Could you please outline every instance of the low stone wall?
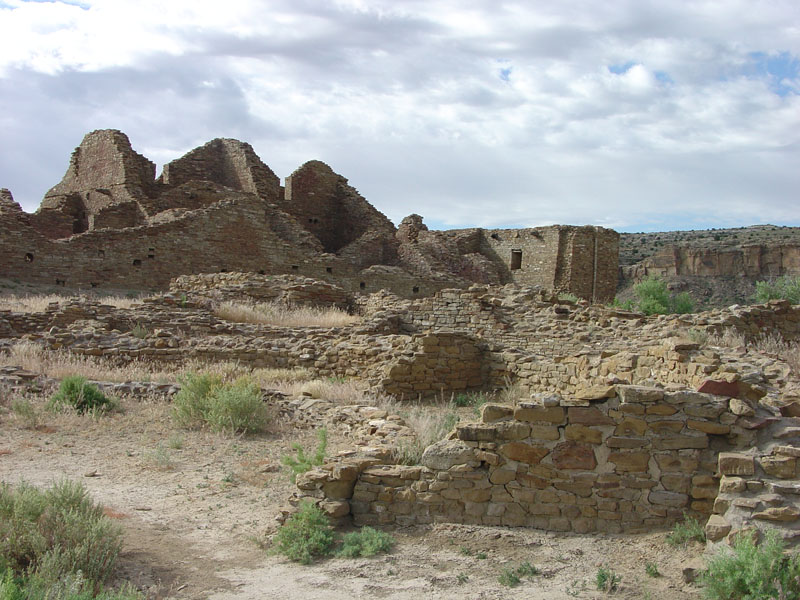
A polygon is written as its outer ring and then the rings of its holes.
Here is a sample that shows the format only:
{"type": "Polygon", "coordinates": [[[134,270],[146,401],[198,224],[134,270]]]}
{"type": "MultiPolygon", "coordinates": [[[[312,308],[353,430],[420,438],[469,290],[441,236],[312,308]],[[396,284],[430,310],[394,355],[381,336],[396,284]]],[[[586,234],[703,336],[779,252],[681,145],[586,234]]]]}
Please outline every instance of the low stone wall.
{"type": "MultiPolygon", "coordinates": [[[[348,501],[355,524],[390,524],[402,526],[440,522],[534,527],[553,531],[594,532],[640,532],[666,527],[692,513],[704,519],[712,513],[719,488],[717,467],[720,454],[750,447],[762,422],[752,417],[758,411],[748,400],[687,390],[667,390],[656,387],[620,385],[606,389],[607,398],[595,402],[552,395],[515,406],[492,404],[484,406],[481,422],[458,426],[450,438],[426,448],[420,466],[386,465],[355,465],[348,471],[350,496],[337,496],[337,502],[348,501]]],[[[325,498],[324,489],[332,489],[342,468],[328,465],[298,479],[298,486],[310,497],[325,498]]]]}

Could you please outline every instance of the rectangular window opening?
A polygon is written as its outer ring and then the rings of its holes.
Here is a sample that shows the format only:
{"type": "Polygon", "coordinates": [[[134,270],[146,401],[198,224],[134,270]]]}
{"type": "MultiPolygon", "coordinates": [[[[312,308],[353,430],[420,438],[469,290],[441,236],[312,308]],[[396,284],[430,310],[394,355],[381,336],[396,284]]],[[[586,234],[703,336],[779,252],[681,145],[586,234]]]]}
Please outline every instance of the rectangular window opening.
{"type": "Polygon", "coordinates": [[[515,249],[511,251],[511,257],[510,270],[517,270],[521,268],[522,264],[522,250],[515,249]]]}

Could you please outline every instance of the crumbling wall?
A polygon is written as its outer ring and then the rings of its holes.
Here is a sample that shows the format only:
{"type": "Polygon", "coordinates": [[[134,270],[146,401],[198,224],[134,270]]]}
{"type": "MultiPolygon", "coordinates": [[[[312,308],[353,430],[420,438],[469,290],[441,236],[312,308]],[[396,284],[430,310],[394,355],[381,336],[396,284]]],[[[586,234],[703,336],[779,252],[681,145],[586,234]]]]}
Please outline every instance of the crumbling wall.
{"type": "MultiPolygon", "coordinates": [[[[458,425],[451,437],[426,448],[420,466],[376,465],[357,469],[350,479],[352,494],[337,501],[348,501],[355,524],[392,524],[402,526],[440,522],[534,527],[553,531],[600,532],[642,532],[665,527],[691,513],[703,517],[711,514],[718,491],[717,463],[719,454],[754,442],[752,422],[742,414],[753,406],[739,400],[686,390],[667,391],[661,388],[621,385],[612,390],[613,397],[594,402],[545,395],[537,401],[510,405],[485,405],[480,423],[458,425]]],[[[298,487],[308,496],[324,498],[324,488],[332,489],[339,471],[325,466],[298,480],[298,487]]]]}

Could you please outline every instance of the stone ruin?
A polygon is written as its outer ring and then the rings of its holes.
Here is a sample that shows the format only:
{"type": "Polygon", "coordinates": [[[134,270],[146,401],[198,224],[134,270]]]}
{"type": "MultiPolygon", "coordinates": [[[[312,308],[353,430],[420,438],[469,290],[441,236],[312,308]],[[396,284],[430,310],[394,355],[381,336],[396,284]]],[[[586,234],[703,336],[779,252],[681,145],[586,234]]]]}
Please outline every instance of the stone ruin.
{"type": "Polygon", "coordinates": [[[372,206],[342,177],[321,161],[309,161],[286,178],[285,187],[249,144],[230,139],[216,139],[165,165],[157,179],[153,163],[133,150],[127,136],[118,130],[100,130],[89,133],[73,153],[64,179],[46,194],[37,213],[25,214],[6,189],[0,191],[0,277],[73,288],[164,289],[179,275],[242,271],[269,275],[290,274],[328,281],[350,292],[371,293],[385,288],[402,297],[426,297],[443,288],[465,288],[474,283],[538,285],[597,301],[609,300],[616,294],[619,234],[600,227],[558,226],[508,230],[471,229],[430,232],[417,214],[406,217],[398,228],[372,206]]]}
{"type": "MultiPolygon", "coordinates": [[[[84,298],[55,303],[39,314],[0,311],[0,350],[22,338],[51,349],[118,362],[233,361],[249,367],[304,368],[315,376],[364,380],[375,392],[413,401],[514,386],[523,399],[515,404],[487,404],[476,423],[460,423],[446,439],[426,448],[420,465],[402,465],[398,449],[416,439],[401,417],[368,405],[340,406],[320,398],[271,398],[299,424],[329,423],[350,435],[354,448],[300,477],[294,503],[311,498],[333,518],[380,524],[451,522],[532,527],[573,532],[636,532],[665,527],[691,513],[704,521],[710,545],[773,526],[790,542],[800,540],[800,380],[794,367],[781,356],[752,351],[751,340],[766,332],[788,342],[800,342],[800,308],[781,302],[677,316],[650,317],[584,301],[565,300],[562,291],[592,300],[608,300],[616,291],[618,235],[602,228],[557,226],[528,229],[429,231],[418,215],[407,216],[397,228],[325,164],[313,160],[296,170],[283,185],[246,143],[217,139],[166,165],[156,180],[154,164],[132,150],[128,138],[116,130],[90,132],[73,155],[63,181],[48,192],[36,214],[25,214],[7,190],[0,191],[0,277],[74,287],[165,289],[126,310],[84,298]],[[289,328],[225,321],[214,309],[221,301],[244,300],[344,307],[363,316],[357,324],[335,328],[289,328]],[[734,331],[744,345],[729,348],[691,340],[734,331]]],[[[8,365],[0,369],[0,382],[11,387],[33,385],[38,376],[8,365]]],[[[119,393],[175,393],[176,385],[125,383],[106,388],[119,393]]]]}
{"type": "MultiPolygon", "coordinates": [[[[791,544],[800,539],[800,379],[794,366],[780,356],[753,350],[752,341],[764,332],[790,342],[800,341],[800,308],[781,301],[694,314],[651,317],[599,305],[565,300],[547,289],[514,285],[443,289],[428,297],[408,300],[385,291],[367,296],[351,293],[330,283],[291,275],[269,277],[238,272],[178,277],[168,293],[155,295],[126,310],[79,298],[54,304],[41,313],[0,312],[0,334],[5,344],[24,338],[54,350],[124,363],[133,359],[177,364],[185,360],[234,361],[244,366],[303,368],[318,377],[345,377],[366,382],[374,391],[401,399],[448,398],[455,394],[495,390],[513,383],[521,399],[514,404],[487,403],[476,423],[459,423],[448,437],[426,448],[419,466],[403,465],[401,448],[415,443],[415,434],[400,417],[366,404],[343,406],[312,396],[290,399],[271,396],[282,412],[293,414],[293,423],[341,428],[354,447],[298,478],[298,491],[292,502],[313,499],[332,517],[363,523],[404,525],[443,522],[531,527],[570,532],[640,532],[666,527],[690,514],[705,522],[710,544],[726,543],[743,533],[754,536],[767,525],[778,529],[791,544]],[[349,307],[363,315],[360,322],[342,327],[280,327],[229,322],[215,315],[214,306],[227,299],[244,299],[349,307]],[[732,347],[691,340],[734,332],[743,343],[732,347]]],[[[7,366],[0,373],[5,385],[26,385],[36,376],[7,366]]],[[[113,391],[138,393],[144,384],[116,384],[113,391]]]]}

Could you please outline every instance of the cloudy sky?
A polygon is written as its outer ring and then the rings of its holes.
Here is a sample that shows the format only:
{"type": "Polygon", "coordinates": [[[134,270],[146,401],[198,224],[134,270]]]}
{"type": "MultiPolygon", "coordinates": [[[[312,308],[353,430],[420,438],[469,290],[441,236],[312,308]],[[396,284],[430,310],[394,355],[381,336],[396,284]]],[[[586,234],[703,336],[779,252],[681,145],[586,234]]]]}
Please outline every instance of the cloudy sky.
{"type": "Polygon", "coordinates": [[[0,0],[0,187],[8,187],[27,211],[35,210],[45,192],[63,176],[71,151],[91,129],[116,128],[128,133],[134,148],[160,166],[215,137],[232,137],[251,143],[264,161],[282,178],[309,159],[325,160],[395,223],[410,213],[420,213],[431,228],[596,224],[628,232],[749,225],[759,223],[800,225],[800,3],[796,0],[606,0],[155,0],[100,0],[46,1],[0,0]]]}

